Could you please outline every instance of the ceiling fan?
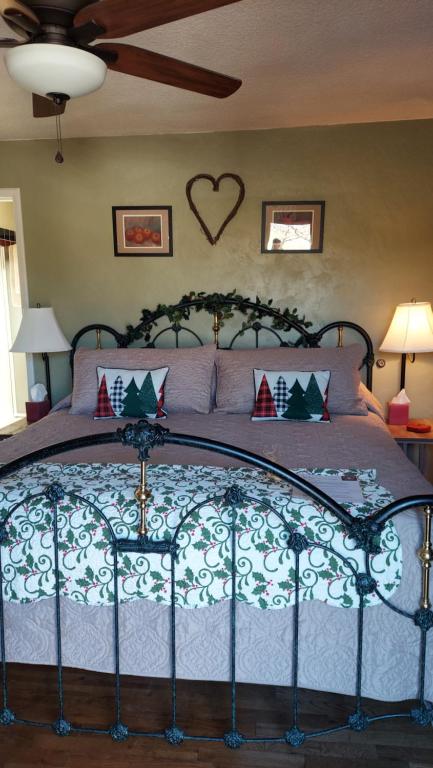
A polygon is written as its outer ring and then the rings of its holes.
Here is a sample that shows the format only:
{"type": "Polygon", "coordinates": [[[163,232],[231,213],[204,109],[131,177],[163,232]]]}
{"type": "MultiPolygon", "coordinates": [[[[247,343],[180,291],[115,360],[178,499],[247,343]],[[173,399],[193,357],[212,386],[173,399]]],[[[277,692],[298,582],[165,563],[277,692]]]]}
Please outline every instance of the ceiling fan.
{"type": "Polygon", "coordinates": [[[33,113],[36,118],[63,114],[68,99],[93,92],[102,86],[108,68],[117,71],[218,98],[224,98],[235,92],[241,85],[240,80],[157,53],[131,45],[113,42],[89,44],[100,38],[119,38],[240,1],[236,0],[98,0],[94,3],[87,0],[0,0],[0,14],[11,29],[23,39],[0,39],[0,47],[6,48],[5,61],[10,76],[25,89],[33,92],[33,113]]]}

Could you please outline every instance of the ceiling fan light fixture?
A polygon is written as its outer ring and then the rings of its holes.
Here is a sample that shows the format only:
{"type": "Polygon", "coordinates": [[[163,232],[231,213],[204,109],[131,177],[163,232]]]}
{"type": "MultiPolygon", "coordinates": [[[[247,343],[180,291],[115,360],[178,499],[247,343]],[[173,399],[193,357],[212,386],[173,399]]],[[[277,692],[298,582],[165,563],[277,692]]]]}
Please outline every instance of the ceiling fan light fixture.
{"type": "Polygon", "coordinates": [[[10,49],[6,52],[5,61],[8,72],[11,78],[26,90],[44,96],[48,94],[63,94],[71,98],[83,96],[98,89],[103,85],[107,70],[105,62],[97,56],[86,51],[71,46],[48,43],[32,43],[10,49]]]}

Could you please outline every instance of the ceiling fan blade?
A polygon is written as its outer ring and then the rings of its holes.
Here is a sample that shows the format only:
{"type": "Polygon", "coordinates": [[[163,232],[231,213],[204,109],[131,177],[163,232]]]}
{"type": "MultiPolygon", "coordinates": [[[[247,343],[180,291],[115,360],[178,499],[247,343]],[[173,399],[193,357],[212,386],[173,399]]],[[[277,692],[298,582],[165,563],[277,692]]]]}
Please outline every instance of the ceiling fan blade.
{"type": "Polygon", "coordinates": [[[103,50],[118,54],[116,60],[107,64],[110,69],[192,91],[219,98],[224,98],[235,92],[240,86],[243,81],[209,70],[154,52],[145,50],[131,45],[116,43],[105,43],[93,46],[92,50],[103,50]]]}
{"type": "Polygon", "coordinates": [[[0,39],[0,48],[12,48],[22,44],[17,40],[11,39],[0,39]]]}
{"type": "Polygon", "coordinates": [[[211,10],[240,1],[241,0],[145,0],[100,0],[80,9],[74,19],[74,27],[80,27],[85,25],[94,24],[95,32],[93,39],[97,37],[106,38],[118,38],[211,10]],[[100,31],[101,26],[104,31],[100,31]]]}
{"type": "Polygon", "coordinates": [[[62,114],[65,111],[66,101],[59,105],[57,105],[50,99],[44,97],[34,93],[32,94],[33,106],[33,117],[38,118],[51,117],[62,114]]]}
{"type": "Polygon", "coordinates": [[[18,0],[0,0],[0,14],[13,30],[27,37],[36,33],[40,28],[40,22],[34,12],[26,5],[18,0]]]}

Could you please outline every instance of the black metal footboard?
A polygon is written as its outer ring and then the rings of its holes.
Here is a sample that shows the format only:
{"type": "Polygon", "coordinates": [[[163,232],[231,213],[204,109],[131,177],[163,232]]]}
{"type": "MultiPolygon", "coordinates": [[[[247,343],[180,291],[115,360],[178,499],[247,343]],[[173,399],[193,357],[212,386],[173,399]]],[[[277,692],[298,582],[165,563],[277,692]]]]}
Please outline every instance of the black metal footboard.
{"type": "Polygon", "coordinates": [[[413,496],[393,502],[377,511],[367,519],[353,517],[340,505],[301,476],[254,454],[217,441],[173,433],[161,426],[142,421],[117,431],[71,440],[40,450],[0,467],[0,481],[27,466],[64,452],[88,446],[119,442],[137,448],[142,477],[135,494],[139,507],[138,537],[134,539],[118,538],[107,516],[91,501],[84,496],[69,493],[56,481],[37,494],[49,501],[52,517],[51,527],[54,552],[55,618],[58,712],[54,722],[40,722],[23,718],[11,708],[8,680],[8,652],[5,629],[3,552],[8,540],[8,525],[15,514],[31,497],[15,503],[0,524],[0,643],[2,678],[2,707],[0,711],[0,725],[11,726],[15,723],[50,728],[60,736],[76,733],[107,733],[116,741],[123,741],[130,735],[166,739],[170,744],[179,745],[185,740],[223,741],[228,748],[236,748],[247,742],[271,742],[299,746],[307,739],[344,729],[363,730],[374,720],[404,716],[425,727],[433,722],[433,705],[424,697],[427,662],[427,636],[433,625],[433,619],[429,591],[429,578],[433,552],[431,537],[431,522],[433,511],[433,495],[413,496]],[[291,639],[292,677],[290,681],[292,705],[286,728],[279,736],[249,736],[239,731],[237,711],[237,530],[239,515],[245,502],[258,502],[262,509],[278,517],[287,547],[293,554],[295,595],[293,634],[291,639]],[[230,728],[219,737],[192,733],[179,727],[177,716],[176,627],[176,573],[179,539],[186,524],[209,502],[221,504],[228,510],[231,554],[228,570],[230,605],[230,728]],[[115,677],[113,703],[114,709],[112,724],[105,729],[75,725],[68,717],[63,680],[61,604],[61,585],[59,560],[58,504],[66,496],[85,502],[98,520],[106,526],[113,559],[113,632],[115,677]],[[363,555],[364,569],[357,572],[350,560],[330,546],[313,540],[286,521],[282,514],[265,501],[250,496],[236,484],[208,497],[184,514],[171,538],[157,541],[148,536],[146,515],[150,494],[147,482],[147,466],[151,449],[165,444],[174,444],[204,449],[232,457],[281,479],[311,498],[335,516],[363,555]],[[358,600],[356,675],[353,712],[336,727],[313,731],[304,730],[300,721],[298,673],[301,649],[299,633],[300,584],[299,563],[302,551],[319,547],[341,561],[354,578],[358,600]],[[127,552],[154,553],[169,557],[171,565],[170,624],[171,696],[171,719],[161,731],[131,730],[122,720],[119,625],[119,555],[127,552]],[[411,621],[419,629],[419,689],[417,705],[403,712],[367,716],[363,706],[363,665],[364,613],[366,597],[375,592],[382,604],[401,615],[402,621],[411,621]],[[412,613],[397,607],[381,593],[370,569],[370,559],[378,550],[378,542],[385,523],[404,511],[414,507],[422,507],[424,518],[424,541],[418,553],[421,567],[419,608],[412,613]]]}

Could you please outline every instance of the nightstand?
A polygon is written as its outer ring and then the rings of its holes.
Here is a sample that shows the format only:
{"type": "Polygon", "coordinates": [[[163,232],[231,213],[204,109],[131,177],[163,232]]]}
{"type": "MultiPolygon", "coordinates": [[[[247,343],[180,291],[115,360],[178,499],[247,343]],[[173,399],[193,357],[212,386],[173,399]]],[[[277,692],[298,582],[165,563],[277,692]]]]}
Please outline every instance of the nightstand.
{"type": "Polygon", "coordinates": [[[421,419],[432,427],[432,431],[425,433],[419,433],[408,431],[404,425],[393,425],[387,424],[387,428],[392,436],[401,447],[410,460],[417,465],[421,472],[425,475],[426,463],[426,457],[427,453],[426,449],[428,445],[433,445],[433,419],[421,419]]]}
{"type": "Polygon", "coordinates": [[[22,418],[0,429],[0,440],[3,440],[7,438],[15,435],[27,428],[28,424],[26,418],[22,418]]]}

